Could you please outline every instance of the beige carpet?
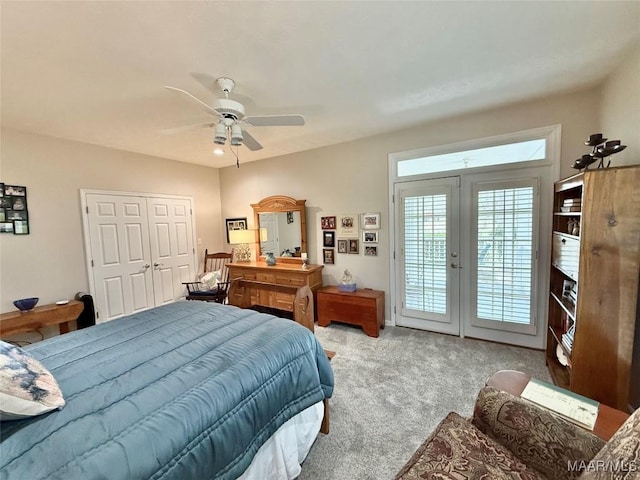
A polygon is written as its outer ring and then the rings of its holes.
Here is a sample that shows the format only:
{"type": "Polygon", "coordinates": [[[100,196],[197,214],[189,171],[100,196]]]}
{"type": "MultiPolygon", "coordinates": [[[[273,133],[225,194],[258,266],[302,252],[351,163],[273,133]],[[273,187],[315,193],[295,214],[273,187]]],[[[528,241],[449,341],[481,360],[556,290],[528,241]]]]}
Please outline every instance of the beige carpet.
{"type": "Polygon", "coordinates": [[[455,411],[464,416],[470,416],[477,393],[489,376],[501,369],[511,369],[523,371],[543,380],[550,381],[545,365],[543,352],[399,327],[386,327],[378,339],[366,336],[359,328],[335,323],[325,328],[316,326],[316,334],[324,348],[338,352],[332,362],[335,375],[335,391],[331,403],[331,430],[329,435],[320,434],[303,466],[299,480],[348,480],[391,479],[426,437],[449,411],[455,411]]]}

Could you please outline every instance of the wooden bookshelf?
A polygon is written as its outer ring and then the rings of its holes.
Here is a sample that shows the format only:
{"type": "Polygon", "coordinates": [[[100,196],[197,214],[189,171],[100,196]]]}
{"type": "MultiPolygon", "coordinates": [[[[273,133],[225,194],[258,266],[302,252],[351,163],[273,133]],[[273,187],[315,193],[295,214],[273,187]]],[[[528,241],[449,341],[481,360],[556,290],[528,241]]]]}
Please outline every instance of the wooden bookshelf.
{"type": "Polygon", "coordinates": [[[555,384],[623,411],[628,405],[633,342],[636,323],[640,264],[640,166],[588,170],[555,183],[554,193],[553,238],[546,360],[552,378],[555,384]],[[575,304],[563,295],[566,282],[577,282],[577,296],[575,304]],[[576,324],[571,349],[562,343],[562,337],[570,323],[576,324]],[[569,360],[569,366],[562,366],[557,355],[558,344],[569,360]],[[562,212],[561,207],[569,205],[580,205],[580,211],[562,212]]]}

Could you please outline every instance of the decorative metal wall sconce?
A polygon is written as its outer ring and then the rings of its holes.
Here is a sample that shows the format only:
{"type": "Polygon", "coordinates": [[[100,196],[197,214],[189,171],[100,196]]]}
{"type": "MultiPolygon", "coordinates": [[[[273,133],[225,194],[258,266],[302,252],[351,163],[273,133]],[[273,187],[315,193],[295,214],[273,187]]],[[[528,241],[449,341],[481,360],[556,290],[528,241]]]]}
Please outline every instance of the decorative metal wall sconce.
{"type": "Polygon", "coordinates": [[[599,160],[599,162],[596,168],[608,168],[611,162],[609,159],[605,167],[604,163],[606,158],[625,149],[627,145],[621,145],[621,140],[609,140],[603,137],[603,133],[597,133],[595,134],[591,134],[585,144],[592,147],[592,153],[583,155],[575,161],[571,168],[580,169],[578,170],[587,169],[589,166],[599,160]]]}

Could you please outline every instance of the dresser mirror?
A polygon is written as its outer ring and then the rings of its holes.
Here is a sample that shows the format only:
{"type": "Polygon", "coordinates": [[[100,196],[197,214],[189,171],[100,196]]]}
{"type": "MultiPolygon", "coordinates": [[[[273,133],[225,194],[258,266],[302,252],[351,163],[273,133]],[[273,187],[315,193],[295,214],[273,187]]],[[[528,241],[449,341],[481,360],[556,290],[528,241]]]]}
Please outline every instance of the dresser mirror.
{"type": "Polygon", "coordinates": [[[257,249],[257,257],[264,256],[268,253],[273,253],[275,257],[285,261],[302,262],[301,255],[307,253],[305,200],[297,200],[287,196],[278,195],[265,198],[258,203],[251,205],[254,211],[254,223],[259,229],[259,241],[257,249]]]}

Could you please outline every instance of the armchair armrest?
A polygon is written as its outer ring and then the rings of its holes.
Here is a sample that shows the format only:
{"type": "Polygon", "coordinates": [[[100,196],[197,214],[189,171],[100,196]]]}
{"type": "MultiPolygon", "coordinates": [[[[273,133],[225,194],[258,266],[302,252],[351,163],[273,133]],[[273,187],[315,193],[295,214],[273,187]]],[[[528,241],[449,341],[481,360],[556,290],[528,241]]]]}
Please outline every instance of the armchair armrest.
{"type": "Polygon", "coordinates": [[[484,387],[479,393],[474,410],[472,422],[478,429],[510,450],[523,462],[543,473],[551,479],[559,479],[577,478],[582,471],[569,471],[568,462],[583,461],[588,462],[604,447],[604,442],[595,435],[553,414],[548,410],[537,406],[518,397],[491,387],[484,387]]]}

